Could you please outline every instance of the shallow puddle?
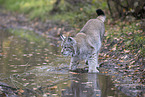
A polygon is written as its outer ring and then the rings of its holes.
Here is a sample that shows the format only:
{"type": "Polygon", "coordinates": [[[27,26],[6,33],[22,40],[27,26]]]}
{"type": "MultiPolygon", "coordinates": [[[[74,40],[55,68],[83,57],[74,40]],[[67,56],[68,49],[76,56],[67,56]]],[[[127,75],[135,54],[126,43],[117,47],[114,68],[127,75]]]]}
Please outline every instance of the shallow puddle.
{"type": "MultiPolygon", "coordinates": [[[[60,55],[60,47],[59,45],[60,43],[57,38],[49,39],[42,39],[44,38],[40,36],[34,37],[36,36],[31,36],[35,39],[32,40],[28,38],[23,37],[23,38],[10,32],[0,30],[0,82],[4,84],[4,83],[19,90],[19,92],[17,95],[21,96],[46,97],[128,97],[120,91],[115,88],[109,76],[99,73],[101,74],[94,74],[82,73],[72,72],[68,70],[69,64],[69,58],[66,58],[60,55]]],[[[0,88],[2,88],[1,85],[0,88]]]]}

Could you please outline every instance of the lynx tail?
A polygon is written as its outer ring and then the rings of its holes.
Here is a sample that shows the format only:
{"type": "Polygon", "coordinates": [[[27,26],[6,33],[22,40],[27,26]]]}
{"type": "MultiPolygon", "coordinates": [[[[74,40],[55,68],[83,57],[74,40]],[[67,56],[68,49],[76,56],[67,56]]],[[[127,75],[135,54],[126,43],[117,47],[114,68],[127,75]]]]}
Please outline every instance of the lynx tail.
{"type": "Polygon", "coordinates": [[[97,9],[96,12],[98,15],[98,17],[97,18],[104,22],[106,18],[105,14],[101,9],[97,9]]]}

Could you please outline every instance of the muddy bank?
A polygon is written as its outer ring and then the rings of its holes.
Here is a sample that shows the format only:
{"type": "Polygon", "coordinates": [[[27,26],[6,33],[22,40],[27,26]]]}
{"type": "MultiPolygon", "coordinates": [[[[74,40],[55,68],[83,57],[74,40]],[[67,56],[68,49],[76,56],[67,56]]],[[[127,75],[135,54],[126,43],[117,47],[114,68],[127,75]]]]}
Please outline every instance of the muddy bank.
{"type": "MultiPolygon", "coordinates": [[[[119,52],[113,51],[110,52],[111,46],[112,46],[117,43],[120,43],[120,41],[115,40],[111,43],[112,42],[105,42],[103,43],[101,52],[99,56],[100,66],[100,72],[103,74],[111,76],[111,79],[116,88],[112,88],[112,90],[120,90],[124,93],[131,97],[143,97],[145,92],[145,66],[143,61],[145,60],[144,58],[139,58],[142,59],[137,62],[134,62],[135,58],[137,58],[137,56],[131,55],[126,51],[122,52],[122,50],[118,51],[119,52]],[[132,63],[129,66],[130,62],[130,61],[127,60],[131,60],[132,63]]],[[[59,40],[59,36],[60,32],[65,33],[63,34],[72,33],[72,36],[74,32],[75,32],[73,28],[70,27],[67,23],[61,24],[58,22],[53,22],[49,20],[44,22],[43,22],[38,19],[33,20],[31,21],[28,19],[23,15],[18,14],[5,11],[6,10],[1,10],[0,14],[0,18],[1,22],[0,25],[0,29],[23,29],[33,31],[47,38],[51,37],[56,38],[59,40]]],[[[76,80],[73,82],[72,83],[72,88],[70,88],[63,92],[65,96],[65,94],[72,94],[74,86],[73,85],[78,85],[76,80]]],[[[85,86],[82,85],[83,89],[81,90],[85,91],[89,91],[86,88],[84,89],[85,86]]],[[[57,89],[53,87],[48,89],[52,90],[52,93],[54,92],[53,90],[55,89],[57,89]]],[[[2,83],[1,87],[4,88],[7,86],[2,83]]],[[[73,74],[77,75],[75,74],[81,75],[79,71],[79,74],[78,72],[73,74]]],[[[12,94],[15,94],[16,90],[12,91],[12,94]]],[[[82,79],[78,76],[75,78],[80,79],[82,79]]],[[[76,90],[81,87],[79,87],[75,89],[76,92],[76,90]]],[[[25,91],[24,88],[21,92],[25,91]]],[[[47,87],[44,87],[44,89],[47,89],[47,87]]],[[[105,40],[103,41],[107,41],[109,40],[105,40]]],[[[55,48],[54,46],[53,50],[55,48]]],[[[73,81],[75,79],[71,80],[73,81]]],[[[3,94],[1,95],[6,95],[4,94],[3,94]]],[[[82,70],[81,73],[83,72],[82,70]]]]}
{"type": "MultiPolygon", "coordinates": [[[[0,36],[0,54],[1,52],[0,61],[0,96],[15,97],[24,97],[26,96],[33,97],[31,96],[38,97],[89,97],[87,96],[94,97],[104,97],[111,96],[128,97],[127,95],[123,93],[119,90],[115,89],[114,85],[111,80],[110,76],[108,76],[105,74],[100,73],[96,74],[89,74],[82,69],[78,69],[78,71],[74,72],[69,71],[69,65],[70,59],[65,57],[61,56],[60,52],[60,48],[57,40],[55,39],[50,39],[42,40],[40,39],[45,37],[38,37],[36,38],[40,41],[32,41],[28,39],[15,35],[10,32],[6,32],[6,30],[2,31],[0,29],[0,32],[2,36],[0,36]],[[51,43],[55,44],[57,45],[51,45],[53,44],[51,43]]],[[[21,30],[18,32],[22,33],[21,30]]],[[[31,36],[31,38],[33,37],[35,36],[31,36]]]]}

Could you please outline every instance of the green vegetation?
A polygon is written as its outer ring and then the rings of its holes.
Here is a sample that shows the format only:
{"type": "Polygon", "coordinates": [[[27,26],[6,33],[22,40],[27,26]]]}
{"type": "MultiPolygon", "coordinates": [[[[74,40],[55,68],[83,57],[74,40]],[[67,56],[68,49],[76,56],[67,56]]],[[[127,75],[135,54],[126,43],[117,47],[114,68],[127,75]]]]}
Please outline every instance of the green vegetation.
{"type": "Polygon", "coordinates": [[[129,52],[133,54],[137,54],[138,57],[143,57],[141,56],[145,55],[145,47],[144,42],[145,44],[145,39],[144,35],[145,36],[143,32],[144,31],[140,29],[140,21],[135,21],[131,23],[129,22],[124,22],[126,21],[122,22],[120,21],[114,25],[110,28],[110,26],[108,26],[107,25],[106,30],[108,34],[106,38],[107,40],[108,41],[117,47],[117,49],[122,51],[123,49],[124,51],[129,53],[129,52]]]}
{"type": "Polygon", "coordinates": [[[7,9],[11,11],[15,11],[23,13],[28,14],[31,19],[33,19],[37,17],[38,19],[38,17],[42,19],[46,18],[46,14],[52,9],[52,6],[55,1],[56,0],[46,0],[48,1],[44,0],[0,0],[0,3],[4,5],[3,6],[7,9]]]}
{"type": "Polygon", "coordinates": [[[54,12],[54,14],[51,13],[51,11],[53,8],[56,1],[56,0],[23,0],[0,0],[0,2],[7,10],[14,11],[22,13],[27,14],[30,19],[38,18],[43,20],[50,19],[57,21],[61,21],[62,22],[66,21],[72,23],[70,24],[75,24],[76,22],[88,19],[88,17],[91,18],[93,17],[94,19],[96,16],[95,12],[96,8],[101,8],[105,9],[107,6],[106,2],[105,2],[101,0],[92,0],[91,5],[89,4],[80,4],[80,6],[73,6],[69,3],[64,0],[61,0],[61,1],[58,6],[58,11],[54,12]]]}

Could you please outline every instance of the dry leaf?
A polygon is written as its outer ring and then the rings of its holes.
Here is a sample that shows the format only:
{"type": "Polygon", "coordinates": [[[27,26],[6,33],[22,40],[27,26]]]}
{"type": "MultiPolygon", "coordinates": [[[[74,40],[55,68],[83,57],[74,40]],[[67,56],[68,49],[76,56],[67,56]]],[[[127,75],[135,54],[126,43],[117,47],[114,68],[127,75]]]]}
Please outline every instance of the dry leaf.
{"type": "Polygon", "coordinates": [[[24,90],[20,89],[19,90],[20,93],[24,93],[24,90]]]}

